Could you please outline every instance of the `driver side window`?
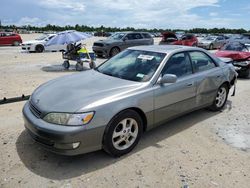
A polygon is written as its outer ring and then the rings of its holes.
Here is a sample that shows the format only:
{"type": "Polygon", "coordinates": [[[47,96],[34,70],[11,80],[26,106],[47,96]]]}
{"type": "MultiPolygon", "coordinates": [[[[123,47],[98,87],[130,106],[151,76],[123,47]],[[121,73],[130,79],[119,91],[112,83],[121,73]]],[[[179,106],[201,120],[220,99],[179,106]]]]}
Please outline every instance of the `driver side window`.
{"type": "Polygon", "coordinates": [[[174,55],[168,60],[168,61],[163,69],[162,74],[162,75],[167,74],[173,74],[177,76],[179,78],[185,76],[190,75],[194,72],[192,72],[192,66],[189,57],[186,53],[179,53],[174,55]]]}

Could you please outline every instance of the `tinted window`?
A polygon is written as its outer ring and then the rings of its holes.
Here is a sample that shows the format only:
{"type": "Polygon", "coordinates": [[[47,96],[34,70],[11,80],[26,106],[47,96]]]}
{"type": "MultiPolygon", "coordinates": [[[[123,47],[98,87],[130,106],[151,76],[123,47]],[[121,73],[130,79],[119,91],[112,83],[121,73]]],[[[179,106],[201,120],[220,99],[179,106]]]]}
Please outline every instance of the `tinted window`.
{"type": "Polygon", "coordinates": [[[153,38],[149,35],[151,34],[146,33],[142,33],[143,37],[146,38],[153,38]]]}
{"type": "Polygon", "coordinates": [[[202,52],[190,52],[190,56],[196,72],[200,72],[208,70],[213,68],[216,67],[216,66],[212,59],[208,56],[202,52]]]}
{"type": "Polygon", "coordinates": [[[126,38],[129,40],[133,40],[142,39],[142,37],[140,33],[130,33],[132,34],[127,34],[126,38]]]}
{"type": "Polygon", "coordinates": [[[221,36],[217,37],[217,40],[221,40],[225,39],[221,36]]]}
{"type": "Polygon", "coordinates": [[[185,53],[180,53],[173,55],[168,61],[165,66],[162,72],[163,76],[165,74],[173,74],[177,76],[177,77],[181,77],[192,74],[192,66],[189,58],[187,54],[185,53]]]}

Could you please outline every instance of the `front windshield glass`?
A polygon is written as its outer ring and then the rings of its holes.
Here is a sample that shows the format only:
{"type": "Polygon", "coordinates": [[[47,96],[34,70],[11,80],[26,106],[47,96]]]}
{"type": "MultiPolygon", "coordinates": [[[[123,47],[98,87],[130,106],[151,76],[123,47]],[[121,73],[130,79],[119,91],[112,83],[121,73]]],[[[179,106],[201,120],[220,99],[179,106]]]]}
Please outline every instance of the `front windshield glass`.
{"type": "Polygon", "coordinates": [[[110,38],[115,40],[119,40],[123,38],[122,37],[126,34],[124,33],[116,33],[112,35],[108,38],[110,38]]]}
{"type": "Polygon", "coordinates": [[[225,45],[220,49],[223,50],[230,51],[234,51],[247,52],[248,50],[247,46],[243,45],[245,44],[239,43],[229,43],[225,45]]]}
{"type": "Polygon", "coordinates": [[[45,35],[43,35],[38,38],[34,40],[44,40],[49,36],[45,35]]]}
{"type": "Polygon", "coordinates": [[[132,81],[143,82],[149,81],[152,77],[160,64],[166,55],[165,53],[151,52],[147,51],[135,50],[125,50],[107,61],[103,64],[99,66],[96,70],[104,74],[132,81]]]}

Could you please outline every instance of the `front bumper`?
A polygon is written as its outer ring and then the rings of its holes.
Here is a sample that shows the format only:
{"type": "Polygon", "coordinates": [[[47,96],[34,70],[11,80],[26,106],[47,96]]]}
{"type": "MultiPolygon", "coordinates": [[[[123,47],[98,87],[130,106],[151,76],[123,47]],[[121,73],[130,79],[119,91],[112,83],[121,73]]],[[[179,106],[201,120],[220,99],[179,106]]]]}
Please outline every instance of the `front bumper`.
{"type": "Polygon", "coordinates": [[[233,63],[233,65],[236,71],[239,75],[239,77],[244,76],[247,74],[249,74],[250,70],[249,71],[250,67],[249,65],[243,66],[237,65],[233,63]]]}
{"type": "Polygon", "coordinates": [[[197,46],[201,48],[208,49],[209,49],[210,44],[197,43],[199,44],[197,46]]]}
{"type": "Polygon", "coordinates": [[[87,128],[88,125],[84,126],[64,126],[51,124],[46,122],[41,119],[37,118],[30,110],[29,105],[28,101],[23,108],[23,115],[25,127],[26,129],[33,139],[44,147],[52,152],[64,155],[75,155],[82,154],[102,149],[102,140],[105,128],[105,126],[100,126],[96,128],[87,128]],[[81,143],[78,147],[74,149],[73,148],[69,149],[62,149],[62,146],[65,146],[65,148],[73,144],[74,143],[81,143]]]}
{"type": "Polygon", "coordinates": [[[22,50],[29,51],[35,51],[34,47],[35,46],[31,45],[22,44],[21,46],[22,50]]]}
{"type": "Polygon", "coordinates": [[[94,53],[99,56],[103,56],[108,57],[109,55],[109,49],[105,47],[95,46],[92,47],[94,53]]]}

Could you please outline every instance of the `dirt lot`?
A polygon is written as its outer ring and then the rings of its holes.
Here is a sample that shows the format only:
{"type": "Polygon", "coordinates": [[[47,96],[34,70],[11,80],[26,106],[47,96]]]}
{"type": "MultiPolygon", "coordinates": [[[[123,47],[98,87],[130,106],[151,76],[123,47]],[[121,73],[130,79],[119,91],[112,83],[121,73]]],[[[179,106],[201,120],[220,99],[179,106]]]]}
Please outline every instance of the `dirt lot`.
{"type": "MultiPolygon", "coordinates": [[[[102,151],[92,153],[74,157],[60,156],[46,151],[36,144],[24,130],[21,112],[24,102],[0,105],[0,187],[119,187],[181,187],[185,185],[192,187],[231,187],[248,188],[250,183],[250,104],[249,100],[250,84],[250,79],[239,79],[237,87],[236,97],[229,97],[227,105],[223,112],[215,113],[204,110],[197,111],[177,119],[146,133],[137,147],[128,155],[116,159],[112,158],[102,151]]],[[[20,47],[0,47],[0,97],[12,97],[24,94],[29,94],[38,86],[48,80],[67,74],[73,74],[75,71],[65,72],[44,72],[40,68],[50,65],[60,65],[62,61],[60,53],[21,53],[20,47]]],[[[38,35],[23,35],[23,40],[32,39],[38,35]]],[[[89,48],[97,38],[93,38],[86,41],[89,48]]],[[[105,59],[97,59],[98,64],[105,59]]]]}

